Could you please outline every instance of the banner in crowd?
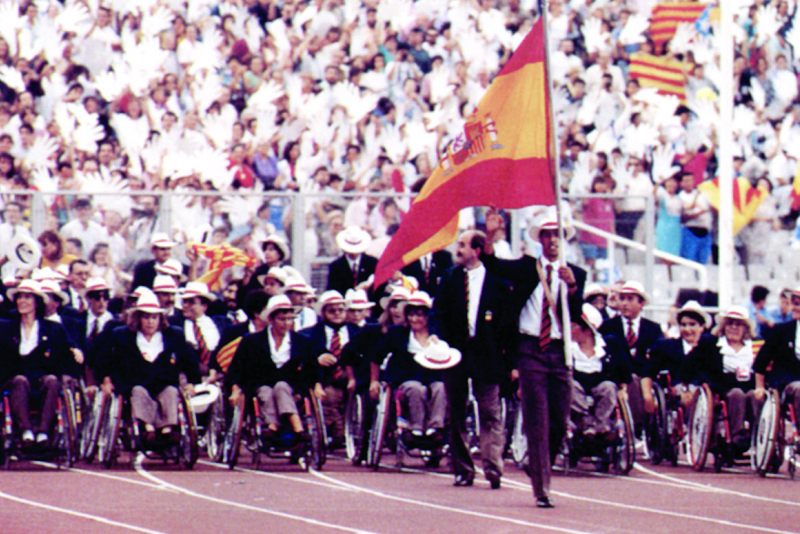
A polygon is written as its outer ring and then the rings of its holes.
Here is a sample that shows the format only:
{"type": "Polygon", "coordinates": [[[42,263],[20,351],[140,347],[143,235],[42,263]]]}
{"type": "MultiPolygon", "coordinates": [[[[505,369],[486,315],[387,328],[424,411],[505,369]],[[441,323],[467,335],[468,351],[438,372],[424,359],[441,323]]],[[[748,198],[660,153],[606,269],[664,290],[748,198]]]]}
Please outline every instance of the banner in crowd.
{"type": "Polygon", "coordinates": [[[792,188],[790,195],[792,202],[791,206],[791,210],[794,211],[800,210],[800,167],[798,167],[798,170],[794,178],[792,188]]]}
{"type": "Polygon", "coordinates": [[[683,65],[680,61],[664,57],[655,56],[641,52],[630,54],[630,78],[638,80],[641,87],[655,87],[661,95],[675,95],[684,104],[686,100],[685,77],[683,65]]]}
{"type": "Polygon", "coordinates": [[[551,152],[550,102],[545,61],[545,44],[542,20],[540,18],[489,87],[476,109],[467,120],[463,131],[450,145],[415,200],[379,261],[375,275],[375,286],[382,284],[396,271],[427,253],[441,249],[455,241],[458,229],[458,214],[461,209],[476,206],[491,206],[502,209],[514,209],[536,204],[555,205],[554,162],[551,152]]]}
{"type": "Polygon", "coordinates": [[[204,257],[210,260],[207,272],[196,281],[205,282],[211,291],[218,291],[221,287],[222,275],[225,269],[235,266],[254,267],[257,265],[257,259],[242,251],[226,243],[219,245],[210,245],[191,243],[188,248],[199,256],[204,257]]]}
{"type": "MultiPolygon", "coordinates": [[[[753,187],[750,183],[748,179],[740,177],[734,180],[733,185],[733,233],[735,235],[752,220],[758,208],[767,195],[767,191],[753,187]]],[[[704,182],[697,188],[706,195],[710,203],[715,209],[719,209],[720,202],[719,179],[715,178],[704,182]]]]}
{"type": "Polygon", "coordinates": [[[709,4],[691,1],[681,1],[679,2],[662,2],[653,7],[651,20],[650,33],[650,37],[656,45],[669,41],[675,34],[679,24],[684,23],[693,24],[703,14],[709,4]]]}

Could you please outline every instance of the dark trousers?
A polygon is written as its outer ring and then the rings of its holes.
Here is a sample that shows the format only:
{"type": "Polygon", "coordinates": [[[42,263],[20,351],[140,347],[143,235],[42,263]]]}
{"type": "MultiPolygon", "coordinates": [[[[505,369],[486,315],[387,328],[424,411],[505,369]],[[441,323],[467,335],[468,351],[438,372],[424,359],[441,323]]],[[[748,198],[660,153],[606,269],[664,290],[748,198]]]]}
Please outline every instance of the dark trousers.
{"type": "MultiPolygon", "coordinates": [[[[480,430],[480,451],[484,470],[492,469],[503,475],[503,462],[502,455],[505,442],[505,435],[502,423],[502,414],[499,385],[486,383],[473,375],[473,392],[479,408],[480,430]]],[[[454,473],[457,476],[475,472],[475,467],[465,440],[466,432],[466,410],[469,391],[468,373],[464,365],[459,365],[447,372],[445,377],[450,413],[450,448],[454,473]]]]}
{"type": "Polygon", "coordinates": [[[566,433],[571,408],[571,372],[565,362],[563,343],[559,341],[552,341],[547,352],[541,352],[538,347],[538,338],[523,336],[518,353],[519,358],[518,367],[520,379],[521,399],[524,427],[528,443],[528,453],[529,457],[528,474],[531,480],[535,498],[549,497],[551,473],[551,468],[566,433]]]}
{"type": "MultiPolygon", "coordinates": [[[[30,419],[30,396],[32,387],[28,377],[21,375],[17,375],[5,385],[11,391],[10,399],[12,415],[20,431],[32,430],[30,419]]],[[[45,375],[38,380],[36,384],[40,395],[41,405],[41,414],[38,432],[50,433],[55,418],[60,384],[58,378],[54,375],[45,375]]]]}

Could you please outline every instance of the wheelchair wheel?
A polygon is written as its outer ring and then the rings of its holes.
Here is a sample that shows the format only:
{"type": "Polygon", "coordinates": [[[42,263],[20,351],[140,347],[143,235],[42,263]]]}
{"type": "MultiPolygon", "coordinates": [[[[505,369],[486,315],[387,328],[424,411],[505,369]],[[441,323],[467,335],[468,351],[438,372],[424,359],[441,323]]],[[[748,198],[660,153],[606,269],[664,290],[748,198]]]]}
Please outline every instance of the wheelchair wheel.
{"type": "Polygon", "coordinates": [[[324,419],[321,401],[312,390],[309,391],[310,411],[307,416],[307,430],[311,438],[310,457],[311,463],[311,467],[316,470],[321,470],[326,461],[326,445],[327,441],[326,436],[324,419]]]}
{"type": "Polygon", "coordinates": [[[470,393],[465,413],[466,413],[466,419],[465,423],[466,427],[466,437],[465,444],[470,454],[478,451],[480,447],[480,429],[479,406],[474,396],[470,393]]]}
{"type": "Polygon", "coordinates": [[[112,466],[117,454],[117,443],[119,436],[123,410],[123,401],[120,395],[112,395],[104,404],[104,409],[100,423],[100,429],[97,445],[98,451],[97,450],[98,457],[105,467],[109,468],[112,466]]]}
{"type": "Polygon", "coordinates": [[[225,435],[225,401],[221,394],[209,409],[207,429],[205,434],[206,440],[206,448],[207,454],[210,460],[216,462],[220,462],[223,456],[225,435]]]}
{"type": "Polygon", "coordinates": [[[384,383],[381,383],[381,389],[377,406],[374,412],[373,423],[370,434],[370,438],[368,454],[368,465],[377,471],[379,467],[381,456],[390,416],[392,399],[392,394],[391,387],[384,383]]]}
{"type": "Polygon", "coordinates": [[[667,406],[666,397],[663,389],[659,384],[653,383],[653,395],[655,403],[655,411],[650,417],[650,422],[647,434],[648,448],[652,455],[652,463],[657,466],[670,455],[667,449],[669,445],[669,438],[667,424],[667,406]]]}
{"type": "Polygon", "coordinates": [[[688,437],[688,459],[694,470],[702,471],[705,465],[711,441],[711,437],[714,427],[714,414],[713,397],[710,388],[707,384],[703,384],[697,391],[691,413],[688,437]]]}
{"type": "Polygon", "coordinates": [[[613,464],[616,474],[628,474],[632,468],[635,462],[635,446],[633,430],[633,420],[631,411],[629,405],[621,390],[618,394],[618,417],[615,423],[617,432],[617,442],[614,448],[613,460],[613,464]]]}
{"type": "Polygon", "coordinates": [[[238,460],[242,434],[242,429],[244,421],[244,403],[240,402],[234,407],[230,422],[227,430],[223,444],[223,448],[222,461],[228,464],[230,469],[234,469],[238,460]]]}
{"type": "Polygon", "coordinates": [[[186,469],[192,469],[199,456],[199,450],[197,432],[197,425],[194,412],[190,406],[184,393],[180,393],[180,402],[178,406],[178,418],[180,435],[180,439],[178,451],[178,460],[181,466],[186,469]]]}
{"type": "Polygon", "coordinates": [[[361,456],[363,448],[365,409],[365,400],[363,395],[353,393],[348,400],[345,417],[345,446],[347,458],[355,465],[361,464],[361,456]]]}
{"type": "Polygon", "coordinates": [[[80,458],[88,462],[92,462],[94,458],[97,448],[97,443],[101,428],[101,421],[103,413],[108,401],[99,390],[95,395],[94,399],[89,409],[83,415],[84,419],[80,441],[80,458]]]}
{"type": "Polygon", "coordinates": [[[60,399],[60,412],[58,415],[58,436],[56,440],[56,446],[59,451],[59,458],[64,457],[68,467],[72,467],[77,456],[78,452],[77,428],[75,398],[71,388],[65,388],[60,399]]]}
{"type": "Polygon", "coordinates": [[[510,441],[510,448],[512,459],[517,467],[523,469],[528,462],[528,448],[527,437],[524,428],[524,422],[521,404],[517,403],[517,408],[514,413],[514,419],[513,430],[510,441]]]}
{"type": "Polygon", "coordinates": [[[762,477],[772,470],[772,466],[776,461],[775,456],[780,457],[781,449],[779,442],[779,435],[781,419],[780,403],[779,396],[775,390],[769,390],[755,430],[752,434],[753,453],[751,457],[751,464],[754,470],[762,477]]]}

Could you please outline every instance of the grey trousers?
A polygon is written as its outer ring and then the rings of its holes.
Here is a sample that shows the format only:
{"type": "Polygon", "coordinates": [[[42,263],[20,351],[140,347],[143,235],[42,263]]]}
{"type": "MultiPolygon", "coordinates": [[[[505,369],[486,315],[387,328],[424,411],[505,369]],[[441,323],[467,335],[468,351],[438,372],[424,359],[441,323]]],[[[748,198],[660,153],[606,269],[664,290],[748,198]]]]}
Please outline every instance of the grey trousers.
{"type": "Polygon", "coordinates": [[[417,430],[421,431],[427,428],[440,429],[444,427],[447,404],[444,383],[439,381],[432,383],[427,387],[418,381],[413,380],[402,383],[398,388],[402,403],[408,407],[407,418],[410,430],[417,430]]]}
{"type": "Polygon", "coordinates": [[[607,432],[613,429],[613,417],[617,402],[617,385],[611,381],[603,381],[591,389],[590,394],[594,402],[593,415],[589,403],[589,396],[579,382],[572,379],[572,411],[577,413],[581,418],[580,428],[584,431],[591,428],[598,432],[607,432]]]}
{"type": "MultiPolygon", "coordinates": [[[[11,391],[10,400],[12,415],[20,431],[32,430],[30,419],[30,401],[31,385],[29,379],[23,375],[17,375],[4,386],[11,391]]],[[[36,385],[40,394],[43,398],[41,402],[41,414],[38,432],[50,433],[56,414],[60,383],[56,375],[45,375],[39,379],[36,385]]]]}
{"type": "Polygon", "coordinates": [[[528,474],[531,479],[535,498],[549,497],[552,464],[565,436],[569,418],[571,403],[571,371],[566,366],[562,342],[552,341],[547,352],[539,352],[537,338],[523,336],[519,349],[519,357],[518,369],[520,377],[521,399],[524,427],[528,443],[529,460],[528,474]]]}
{"type": "Polygon", "coordinates": [[[745,432],[744,424],[746,420],[749,421],[751,430],[755,428],[756,420],[760,415],[762,403],[758,402],[755,397],[755,390],[751,390],[746,393],[741,388],[734,388],[729,390],[725,397],[728,414],[728,421],[732,438],[745,432]]]}
{"type": "Polygon", "coordinates": [[[279,381],[273,386],[262,386],[258,388],[256,393],[259,403],[260,415],[267,425],[273,425],[278,426],[280,423],[280,416],[298,413],[297,406],[294,400],[292,387],[286,381],[279,381]]]}
{"type": "Polygon", "coordinates": [[[167,386],[153,399],[147,389],[142,386],[134,386],[132,390],[131,399],[131,408],[133,418],[147,424],[151,424],[157,428],[161,428],[169,426],[174,426],[178,424],[178,403],[180,402],[178,389],[174,386],[167,386]]]}
{"type": "Polygon", "coordinates": [[[329,385],[324,387],[325,396],[322,400],[323,413],[326,426],[330,437],[337,438],[344,438],[344,412],[346,408],[345,403],[345,391],[340,388],[329,385]]]}

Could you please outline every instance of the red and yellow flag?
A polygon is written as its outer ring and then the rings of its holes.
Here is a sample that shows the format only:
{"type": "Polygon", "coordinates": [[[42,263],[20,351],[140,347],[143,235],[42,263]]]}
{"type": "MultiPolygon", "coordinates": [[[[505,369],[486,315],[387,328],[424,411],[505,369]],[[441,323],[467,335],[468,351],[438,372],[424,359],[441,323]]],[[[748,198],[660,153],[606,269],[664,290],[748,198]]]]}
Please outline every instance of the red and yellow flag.
{"type": "Polygon", "coordinates": [[[223,373],[226,373],[238,347],[243,337],[239,337],[224,346],[217,352],[216,359],[223,373]]]}
{"type": "Polygon", "coordinates": [[[630,55],[630,78],[638,80],[641,87],[655,87],[660,94],[677,96],[682,103],[686,101],[685,76],[682,63],[676,60],[644,53],[638,52],[630,55]]]}
{"type": "Polygon", "coordinates": [[[207,272],[202,276],[198,278],[198,281],[206,283],[211,291],[219,290],[221,283],[221,276],[224,269],[235,266],[254,267],[257,263],[257,259],[240,250],[226,243],[219,245],[208,245],[195,243],[191,243],[188,248],[200,256],[205,257],[211,260],[209,264],[207,272]]]}
{"type": "Polygon", "coordinates": [[[550,122],[550,102],[545,63],[545,45],[541,18],[493,81],[474,112],[467,120],[462,133],[453,141],[418,195],[380,259],[375,274],[375,287],[390,278],[394,272],[425,254],[442,248],[455,241],[458,228],[458,212],[463,208],[479,206],[513,209],[536,204],[555,205],[554,162],[551,152],[552,128],[550,122]]]}
{"type": "MultiPolygon", "coordinates": [[[[740,177],[735,179],[733,183],[733,231],[734,235],[738,233],[740,229],[748,224],[754,216],[756,211],[767,195],[765,190],[752,187],[749,181],[745,178],[740,177]]],[[[719,181],[716,177],[715,179],[703,182],[698,188],[701,192],[705,194],[714,208],[718,210],[720,203],[719,181]]]]}
{"type": "Polygon", "coordinates": [[[800,167],[799,167],[792,184],[792,190],[790,194],[790,197],[792,201],[791,210],[794,211],[800,209],[800,167]]]}
{"type": "Polygon", "coordinates": [[[675,34],[678,25],[682,23],[694,23],[702,14],[709,4],[691,1],[681,1],[677,2],[663,2],[658,4],[653,8],[650,29],[650,36],[654,43],[659,44],[670,40],[675,34]]]}

